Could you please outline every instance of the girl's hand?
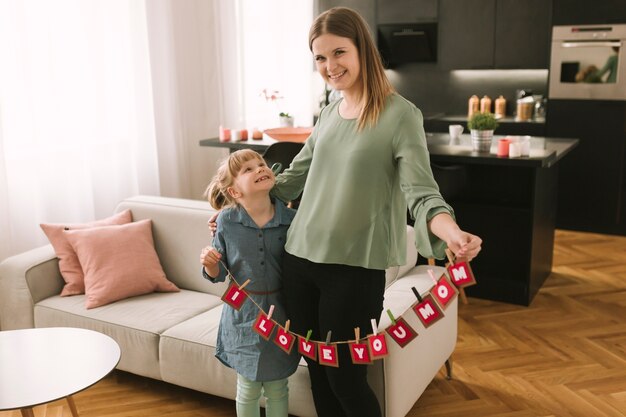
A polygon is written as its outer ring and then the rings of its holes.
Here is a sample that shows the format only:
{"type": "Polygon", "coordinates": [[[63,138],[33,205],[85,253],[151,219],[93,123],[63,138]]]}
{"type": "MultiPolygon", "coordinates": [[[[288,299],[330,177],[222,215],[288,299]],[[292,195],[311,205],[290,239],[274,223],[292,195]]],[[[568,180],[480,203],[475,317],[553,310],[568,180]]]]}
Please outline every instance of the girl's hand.
{"type": "Polygon", "coordinates": [[[209,276],[213,277],[217,277],[219,274],[219,266],[218,264],[222,256],[216,249],[210,246],[208,246],[202,249],[200,259],[201,263],[209,276]]]}

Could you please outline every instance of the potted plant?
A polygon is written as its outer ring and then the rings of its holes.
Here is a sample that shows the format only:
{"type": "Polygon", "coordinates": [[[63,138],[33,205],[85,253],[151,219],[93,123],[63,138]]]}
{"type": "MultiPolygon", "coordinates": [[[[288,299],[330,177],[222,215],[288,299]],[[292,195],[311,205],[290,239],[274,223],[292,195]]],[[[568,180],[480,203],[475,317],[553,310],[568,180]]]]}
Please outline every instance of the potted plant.
{"type": "Polygon", "coordinates": [[[294,117],[290,115],[291,114],[285,112],[281,112],[279,115],[279,123],[281,127],[293,127],[294,125],[294,117]]]}
{"type": "Polygon", "coordinates": [[[468,127],[470,130],[473,149],[480,152],[489,152],[490,149],[494,131],[499,125],[494,115],[489,112],[476,112],[468,119],[468,127]]]}

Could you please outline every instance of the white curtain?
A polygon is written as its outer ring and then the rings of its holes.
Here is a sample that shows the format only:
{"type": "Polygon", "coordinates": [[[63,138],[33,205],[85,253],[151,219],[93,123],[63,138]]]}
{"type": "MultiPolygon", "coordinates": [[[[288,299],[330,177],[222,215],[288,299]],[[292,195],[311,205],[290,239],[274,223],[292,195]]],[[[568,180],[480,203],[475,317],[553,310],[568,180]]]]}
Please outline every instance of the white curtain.
{"type": "Polygon", "coordinates": [[[232,127],[273,127],[278,123],[275,104],[267,103],[258,95],[263,88],[281,91],[280,110],[295,114],[297,125],[311,125],[315,95],[322,91],[312,91],[313,67],[306,40],[313,13],[313,0],[0,0],[0,259],[48,243],[38,225],[43,222],[82,222],[110,216],[117,202],[136,193],[199,199],[220,160],[229,153],[224,149],[200,147],[197,141],[217,136],[219,124],[232,127]]]}
{"type": "Polygon", "coordinates": [[[0,0],[0,259],[48,242],[37,224],[44,222],[80,222],[110,216],[119,200],[135,194],[159,194],[159,180],[154,125],[152,92],[145,9],[145,2],[137,0],[0,0]]]}

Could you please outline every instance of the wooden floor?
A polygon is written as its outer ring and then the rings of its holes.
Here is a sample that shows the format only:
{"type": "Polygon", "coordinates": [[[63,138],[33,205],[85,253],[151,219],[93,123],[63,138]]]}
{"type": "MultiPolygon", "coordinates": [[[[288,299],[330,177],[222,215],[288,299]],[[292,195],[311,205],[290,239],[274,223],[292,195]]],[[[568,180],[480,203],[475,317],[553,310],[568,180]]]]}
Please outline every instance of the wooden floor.
{"type": "MultiPolygon", "coordinates": [[[[470,298],[469,305],[460,305],[458,342],[454,357],[454,379],[448,382],[440,372],[409,413],[408,417],[441,416],[506,416],[510,417],[551,416],[565,417],[626,416],[626,237],[557,231],[553,272],[529,308],[470,298]]],[[[234,402],[121,372],[115,372],[104,380],[74,397],[81,417],[130,416],[235,417],[234,402]]],[[[58,401],[35,409],[36,416],[71,417],[66,402],[58,401]]],[[[18,417],[20,412],[0,412],[0,417],[18,417]]]]}

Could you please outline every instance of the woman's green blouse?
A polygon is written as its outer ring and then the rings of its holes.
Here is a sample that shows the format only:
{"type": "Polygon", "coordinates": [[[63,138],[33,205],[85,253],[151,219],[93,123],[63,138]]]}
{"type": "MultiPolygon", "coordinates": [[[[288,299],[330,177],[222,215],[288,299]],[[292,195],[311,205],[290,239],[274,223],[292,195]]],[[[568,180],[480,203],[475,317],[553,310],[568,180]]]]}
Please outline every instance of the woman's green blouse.
{"type": "Polygon", "coordinates": [[[445,254],[445,243],[429,232],[427,223],[434,215],[444,212],[453,215],[452,208],[443,200],[433,177],[426,145],[422,114],[413,104],[399,95],[394,94],[389,97],[376,125],[357,132],[356,119],[343,119],[339,113],[339,99],[323,109],[311,135],[288,169],[278,176],[272,194],[285,201],[294,199],[303,192],[298,210],[289,230],[285,250],[291,254],[318,263],[335,263],[375,269],[383,269],[405,263],[407,206],[415,220],[416,246],[421,256],[442,259],[445,254]]]}

